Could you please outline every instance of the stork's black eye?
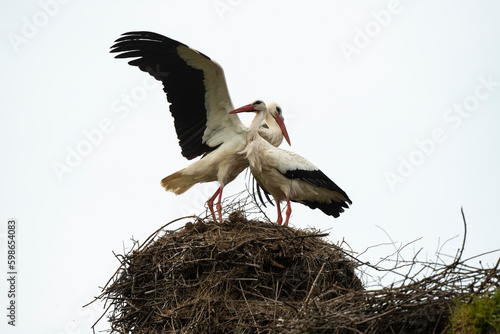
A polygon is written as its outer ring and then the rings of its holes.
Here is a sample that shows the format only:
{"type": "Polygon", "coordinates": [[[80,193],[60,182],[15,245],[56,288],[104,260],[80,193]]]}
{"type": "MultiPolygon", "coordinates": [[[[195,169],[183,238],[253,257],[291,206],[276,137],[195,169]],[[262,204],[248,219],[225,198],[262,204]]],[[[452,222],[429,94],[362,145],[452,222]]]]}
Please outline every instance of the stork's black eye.
{"type": "Polygon", "coordinates": [[[277,114],[280,115],[281,115],[281,111],[282,112],[280,107],[277,107],[276,110],[277,110],[277,114]]]}
{"type": "Polygon", "coordinates": [[[256,100],[253,104],[255,105],[259,105],[263,103],[264,102],[260,100],[256,100]]]}

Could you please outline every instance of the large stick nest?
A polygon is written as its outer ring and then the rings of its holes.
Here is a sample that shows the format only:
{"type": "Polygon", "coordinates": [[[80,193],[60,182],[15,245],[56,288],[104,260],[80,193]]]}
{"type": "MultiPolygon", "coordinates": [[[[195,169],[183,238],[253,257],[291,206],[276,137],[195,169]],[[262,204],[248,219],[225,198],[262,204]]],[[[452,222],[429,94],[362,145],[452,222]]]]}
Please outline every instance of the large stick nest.
{"type": "Polygon", "coordinates": [[[325,235],[314,231],[302,231],[257,221],[247,221],[238,210],[221,224],[199,219],[174,232],[170,231],[160,237],[156,235],[138,249],[123,257],[122,264],[113,281],[105,290],[105,295],[115,307],[110,319],[112,333],[162,333],[175,332],[218,333],[234,331],[244,333],[254,332],[256,328],[278,323],[300,304],[328,290],[330,298],[362,289],[361,283],[354,273],[355,264],[334,246],[321,239],[325,235]]]}
{"type": "Polygon", "coordinates": [[[110,333],[382,333],[445,333],[449,328],[449,316],[456,300],[470,301],[474,295],[484,293],[500,286],[499,262],[493,269],[473,268],[460,259],[461,251],[451,264],[421,263],[415,260],[398,262],[398,268],[409,268],[399,284],[379,289],[366,290],[355,273],[371,264],[360,262],[349,253],[323,239],[327,234],[312,230],[306,231],[246,219],[240,210],[230,215],[228,220],[220,224],[196,217],[175,232],[161,228],[137,248],[123,255],[117,255],[122,264],[97,298],[106,301],[109,310],[110,333]],[[431,270],[431,275],[417,279],[423,269],[431,270]],[[422,268],[413,276],[408,275],[416,267],[422,268]]]}

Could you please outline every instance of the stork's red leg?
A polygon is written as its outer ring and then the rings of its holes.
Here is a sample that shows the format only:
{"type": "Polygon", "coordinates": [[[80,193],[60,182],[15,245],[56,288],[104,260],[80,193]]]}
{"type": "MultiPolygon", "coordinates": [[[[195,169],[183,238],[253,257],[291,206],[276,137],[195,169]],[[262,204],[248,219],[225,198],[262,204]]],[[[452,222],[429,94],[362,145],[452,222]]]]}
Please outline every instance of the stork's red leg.
{"type": "Polygon", "coordinates": [[[290,199],[289,196],[286,197],[287,203],[286,217],[284,225],[287,226],[288,226],[288,224],[291,212],[292,212],[290,203],[290,199]]]}
{"type": "Polygon", "coordinates": [[[282,223],[282,219],[283,221],[281,213],[280,202],[275,200],[277,208],[278,217],[277,221],[277,225],[281,225],[282,223]]]}
{"type": "Polygon", "coordinates": [[[214,201],[217,196],[221,191],[221,187],[219,187],[212,197],[207,201],[207,204],[212,215],[214,222],[218,222],[217,221],[213,207],[214,201]]]}
{"type": "Polygon", "coordinates": [[[223,189],[223,185],[221,185],[219,189],[219,194],[218,201],[216,207],[216,208],[218,212],[220,222],[222,223],[222,211],[221,200],[223,189]]]}

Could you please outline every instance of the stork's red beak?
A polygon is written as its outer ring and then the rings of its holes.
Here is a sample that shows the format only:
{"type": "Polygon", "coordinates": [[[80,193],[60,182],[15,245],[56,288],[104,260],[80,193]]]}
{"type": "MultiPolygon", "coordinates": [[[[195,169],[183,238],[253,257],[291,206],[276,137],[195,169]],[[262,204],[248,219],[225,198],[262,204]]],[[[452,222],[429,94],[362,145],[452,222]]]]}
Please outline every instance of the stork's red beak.
{"type": "Polygon", "coordinates": [[[282,117],[278,116],[279,117],[275,117],[275,119],[281,130],[285,139],[290,146],[291,146],[291,144],[287,130],[285,126],[284,121],[282,117]]]}
{"type": "Polygon", "coordinates": [[[251,104],[249,104],[242,107],[236,109],[229,112],[229,114],[234,114],[244,112],[252,112],[257,111],[253,108],[255,107],[251,104]]]}
{"type": "MultiPolygon", "coordinates": [[[[290,146],[291,146],[291,144],[288,133],[286,128],[282,117],[278,116],[275,119],[280,128],[285,139],[290,146]]],[[[236,109],[229,112],[229,114],[235,114],[243,112],[257,112],[252,104],[249,104],[242,107],[236,109]]]]}

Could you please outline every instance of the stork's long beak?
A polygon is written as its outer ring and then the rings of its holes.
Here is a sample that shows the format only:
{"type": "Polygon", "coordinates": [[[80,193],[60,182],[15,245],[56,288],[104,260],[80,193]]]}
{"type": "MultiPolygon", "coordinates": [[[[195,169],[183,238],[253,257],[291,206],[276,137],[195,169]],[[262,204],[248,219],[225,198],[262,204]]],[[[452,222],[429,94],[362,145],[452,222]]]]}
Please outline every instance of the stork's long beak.
{"type": "Polygon", "coordinates": [[[251,104],[249,104],[242,107],[236,109],[229,112],[229,114],[236,114],[242,112],[252,112],[257,111],[253,108],[255,107],[251,104]]]}
{"type": "Polygon", "coordinates": [[[278,116],[279,117],[275,117],[275,119],[281,130],[285,139],[291,147],[291,144],[287,130],[285,126],[283,118],[278,116]]]}

